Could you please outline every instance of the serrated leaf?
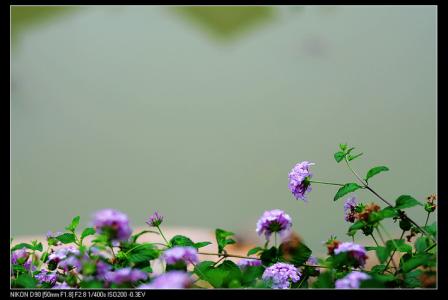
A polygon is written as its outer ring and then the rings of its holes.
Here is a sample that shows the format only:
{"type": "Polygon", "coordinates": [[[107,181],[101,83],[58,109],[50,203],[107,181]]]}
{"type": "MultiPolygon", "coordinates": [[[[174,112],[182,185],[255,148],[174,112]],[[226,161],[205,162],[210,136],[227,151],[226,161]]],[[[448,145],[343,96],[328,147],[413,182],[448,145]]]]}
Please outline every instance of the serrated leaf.
{"type": "Polygon", "coordinates": [[[351,161],[361,156],[362,154],[363,156],[363,153],[359,153],[359,154],[352,156],[353,155],[348,155],[347,158],[350,162],[351,161]]]}
{"type": "Polygon", "coordinates": [[[131,236],[131,240],[130,238],[131,243],[135,243],[139,237],[147,233],[152,233],[159,234],[158,232],[149,230],[144,230],[136,234],[131,236]]]}
{"type": "Polygon", "coordinates": [[[378,212],[381,214],[382,219],[389,218],[395,217],[399,215],[398,211],[395,208],[391,207],[387,207],[378,212]]]}
{"type": "Polygon", "coordinates": [[[73,218],[71,224],[68,226],[64,228],[69,231],[74,232],[79,224],[80,220],[80,216],[77,216],[73,218]]]}
{"type": "Polygon", "coordinates": [[[75,242],[76,239],[75,234],[71,233],[65,233],[56,237],[55,238],[64,244],[67,244],[75,242]]]}
{"type": "Polygon", "coordinates": [[[409,195],[401,195],[400,197],[396,199],[396,203],[395,208],[398,209],[403,209],[412,207],[418,205],[422,205],[422,204],[411,196],[409,195]]]}
{"type": "Polygon", "coordinates": [[[380,262],[383,263],[387,260],[390,254],[391,250],[387,247],[384,247],[380,246],[376,248],[376,254],[380,262]]]}
{"type": "Polygon", "coordinates": [[[417,253],[420,253],[425,251],[428,246],[427,241],[427,237],[423,236],[421,237],[419,237],[415,242],[415,248],[417,253]]]}
{"type": "Polygon", "coordinates": [[[29,288],[35,288],[37,283],[37,280],[33,277],[27,274],[21,274],[14,282],[14,287],[29,288]]]}
{"type": "Polygon", "coordinates": [[[338,163],[343,160],[346,154],[343,152],[339,151],[339,152],[334,153],[334,158],[338,163]]]}
{"type": "Polygon", "coordinates": [[[433,236],[436,237],[437,237],[437,222],[435,222],[430,225],[425,226],[423,229],[433,236]]]}
{"type": "Polygon", "coordinates": [[[226,231],[218,228],[215,232],[215,236],[217,241],[218,247],[218,253],[222,253],[224,249],[227,245],[233,244],[237,243],[235,242],[237,241],[227,238],[235,234],[232,232],[226,231]]]}
{"type": "Polygon", "coordinates": [[[82,241],[85,237],[92,235],[94,235],[96,232],[94,228],[89,227],[84,229],[81,235],[81,237],[82,241]]]}
{"type": "MultiPolygon", "coordinates": [[[[306,246],[302,241],[298,246],[288,250],[287,256],[283,254],[285,253],[281,253],[281,255],[285,260],[290,262],[297,266],[304,264],[308,259],[311,256],[312,252],[310,248],[306,246]]],[[[282,249],[282,243],[279,248],[282,249]]]]}
{"type": "Polygon", "coordinates": [[[170,241],[171,246],[194,246],[194,242],[189,238],[185,236],[181,235],[175,235],[170,241]]]}
{"type": "Polygon", "coordinates": [[[19,249],[26,248],[32,250],[33,250],[34,247],[30,244],[26,243],[20,243],[11,248],[11,252],[19,249]]]}
{"type": "Polygon", "coordinates": [[[137,263],[153,260],[159,257],[161,251],[156,248],[155,248],[153,244],[146,243],[144,244],[140,244],[135,247],[132,250],[128,251],[127,256],[130,262],[137,263]]]}
{"type": "Polygon", "coordinates": [[[408,272],[420,266],[427,264],[429,261],[429,256],[420,254],[413,257],[404,262],[403,263],[401,267],[404,272],[408,272]]]}
{"type": "Polygon", "coordinates": [[[259,252],[263,250],[263,248],[261,247],[255,247],[251,249],[247,252],[247,256],[250,256],[259,252]]]}
{"type": "Polygon", "coordinates": [[[412,246],[411,246],[404,241],[406,240],[400,239],[395,239],[393,240],[388,240],[386,243],[386,247],[391,251],[395,250],[401,252],[405,252],[407,253],[412,251],[412,246]]]}
{"type": "Polygon", "coordinates": [[[192,246],[197,249],[198,249],[206,246],[212,244],[211,242],[199,242],[197,243],[196,243],[192,246]]]}
{"type": "Polygon", "coordinates": [[[334,197],[334,201],[335,201],[346,195],[359,189],[363,187],[360,186],[356,183],[347,183],[339,189],[334,197]]]}
{"type": "Polygon", "coordinates": [[[356,231],[361,229],[365,226],[365,222],[361,220],[357,221],[352,225],[349,227],[349,231],[356,231]]]}
{"type": "Polygon", "coordinates": [[[374,176],[380,173],[385,171],[389,171],[389,168],[385,166],[378,166],[373,168],[368,171],[365,180],[367,181],[374,176]]]}

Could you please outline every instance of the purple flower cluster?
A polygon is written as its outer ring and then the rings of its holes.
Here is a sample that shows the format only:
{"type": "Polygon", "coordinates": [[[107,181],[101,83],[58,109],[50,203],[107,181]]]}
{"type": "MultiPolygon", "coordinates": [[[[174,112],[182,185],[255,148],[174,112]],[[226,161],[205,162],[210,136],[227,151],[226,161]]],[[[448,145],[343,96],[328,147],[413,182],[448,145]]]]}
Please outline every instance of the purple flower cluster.
{"type": "Polygon", "coordinates": [[[112,209],[105,209],[96,213],[93,223],[98,233],[102,233],[106,232],[110,236],[111,240],[116,241],[127,241],[129,238],[132,232],[127,215],[119,211],[112,209]]]}
{"type": "Polygon", "coordinates": [[[345,220],[348,222],[354,223],[355,219],[355,209],[357,205],[356,197],[350,197],[352,198],[348,198],[344,203],[344,206],[345,220]]]}
{"type": "Polygon", "coordinates": [[[163,220],[163,216],[159,215],[158,212],[155,212],[149,219],[146,223],[150,226],[152,227],[156,227],[160,226],[163,220]]]}
{"type": "Polygon", "coordinates": [[[191,277],[185,272],[181,271],[170,271],[163,274],[154,279],[150,284],[144,284],[138,287],[140,289],[181,289],[188,288],[192,283],[191,277]]]}
{"type": "Polygon", "coordinates": [[[58,267],[62,269],[67,272],[68,271],[74,268],[80,270],[82,266],[81,262],[78,258],[74,256],[71,256],[59,262],[58,267]]]}
{"type": "Polygon", "coordinates": [[[124,268],[115,271],[111,271],[107,272],[104,276],[105,280],[110,283],[120,284],[130,282],[135,282],[139,280],[146,280],[148,277],[147,273],[137,269],[128,268],[124,268]]]}
{"type": "Polygon", "coordinates": [[[65,282],[61,283],[57,282],[56,283],[52,288],[53,289],[73,289],[73,287],[71,287],[65,282]]]}
{"type": "Polygon", "coordinates": [[[366,280],[371,278],[368,274],[361,272],[357,271],[353,271],[347,275],[343,278],[336,281],[335,284],[336,289],[355,289],[360,287],[361,281],[366,280]]]}
{"type": "Polygon", "coordinates": [[[97,260],[99,261],[96,264],[96,272],[98,279],[99,279],[103,280],[105,275],[112,269],[112,266],[106,263],[101,260],[97,260]]]}
{"type": "Polygon", "coordinates": [[[14,264],[24,264],[29,256],[29,254],[25,248],[23,248],[12,252],[11,257],[11,263],[14,264]]]}
{"type": "Polygon", "coordinates": [[[366,250],[362,245],[356,244],[352,242],[346,242],[339,244],[337,248],[333,251],[336,255],[340,253],[349,253],[350,256],[355,259],[355,260],[360,267],[364,266],[367,258],[367,254],[366,250]]]}
{"type": "Polygon", "coordinates": [[[183,262],[187,264],[190,263],[195,263],[199,261],[197,254],[197,249],[193,247],[188,246],[186,247],[177,246],[172,248],[171,248],[164,251],[163,256],[167,264],[175,264],[179,262],[183,262]]]}
{"type": "Polygon", "coordinates": [[[318,259],[316,257],[312,256],[310,256],[306,262],[307,265],[318,265],[318,259]]]}
{"type": "Polygon", "coordinates": [[[50,272],[46,270],[42,269],[41,272],[34,276],[39,282],[40,284],[47,283],[51,285],[53,285],[55,284],[57,279],[57,275],[56,272],[50,272]]]}
{"type": "Polygon", "coordinates": [[[73,246],[68,246],[59,249],[54,252],[48,256],[48,264],[50,265],[54,265],[54,268],[60,267],[66,271],[74,267],[78,268],[82,267],[77,257],[80,253],[78,249],[77,249],[73,246]]]}
{"type": "Polygon", "coordinates": [[[300,199],[306,202],[305,194],[311,191],[311,187],[307,179],[311,178],[312,174],[309,171],[309,167],[314,164],[307,161],[303,161],[303,162],[296,164],[291,171],[288,176],[289,180],[289,184],[288,186],[290,190],[296,199],[300,199]]]}
{"type": "Polygon", "coordinates": [[[272,288],[277,289],[289,289],[291,282],[297,282],[301,279],[301,274],[297,268],[294,265],[285,263],[277,263],[265,269],[262,278],[263,280],[268,281],[272,284],[272,288]]]}
{"type": "Polygon", "coordinates": [[[240,259],[237,264],[242,269],[244,269],[248,267],[260,266],[262,265],[261,260],[257,259],[240,259]]]}
{"type": "Polygon", "coordinates": [[[278,209],[275,209],[270,211],[265,211],[261,217],[257,222],[256,231],[259,235],[264,234],[267,240],[269,239],[272,233],[278,232],[282,238],[286,237],[290,234],[292,225],[292,220],[290,216],[283,211],[278,209]]]}

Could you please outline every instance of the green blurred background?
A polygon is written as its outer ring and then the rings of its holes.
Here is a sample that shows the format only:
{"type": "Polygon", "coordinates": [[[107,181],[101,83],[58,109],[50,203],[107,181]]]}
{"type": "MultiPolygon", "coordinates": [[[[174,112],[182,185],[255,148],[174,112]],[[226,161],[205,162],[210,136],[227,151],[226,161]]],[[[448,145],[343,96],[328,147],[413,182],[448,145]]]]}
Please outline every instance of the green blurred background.
{"type": "MultiPolygon", "coordinates": [[[[314,250],[322,249],[321,242],[334,233],[344,241],[347,226],[343,218],[343,200],[333,203],[334,187],[314,185],[307,204],[294,200],[288,189],[288,173],[295,163],[306,160],[317,163],[312,169],[315,180],[353,181],[345,165],[335,163],[333,156],[339,143],[347,142],[366,154],[352,164],[362,174],[375,165],[387,165],[391,170],[372,179],[373,187],[393,202],[400,194],[409,194],[421,200],[437,190],[436,181],[436,6],[318,6],[186,7],[151,6],[34,7],[12,6],[11,113],[11,235],[43,234],[48,230],[61,230],[73,216],[80,215],[85,226],[94,211],[108,206],[128,213],[134,226],[143,226],[147,217],[156,209],[163,214],[168,225],[229,229],[255,239],[255,223],[265,209],[281,208],[293,217],[294,227],[314,250]]],[[[412,208],[409,215],[424,223],[425,215],[421,208],[412,208]]],[[[368,192],[356,193],[361,202],[375,200],[368,192]]]]}

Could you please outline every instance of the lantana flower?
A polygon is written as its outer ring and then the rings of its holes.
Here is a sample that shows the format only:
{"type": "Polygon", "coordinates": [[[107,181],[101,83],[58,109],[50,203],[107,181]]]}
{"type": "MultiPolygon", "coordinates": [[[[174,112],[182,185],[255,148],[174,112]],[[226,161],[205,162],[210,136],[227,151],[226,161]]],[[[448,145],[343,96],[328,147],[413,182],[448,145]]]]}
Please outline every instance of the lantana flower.
{"type": "Polygon", "coordinates": [[[301,278],[301,274],[297,268],[294,265],[285,263],[277,263],[265,269],[262,279],[271,283],[272,284],[272,288],[277,289],[288,289],[292,283],[298,282],[301,278]]]}
{"type": "Polygon", "coordinates": [[[170,271],[155,278],[151,283],[147,284],[140,285],[137,289],[182,289],[190,287],[192,283],[192,280],[188,273],[181,271],[170,271]]]}
{"type": "Polygon", "coordinates": [[[312,176],[312,172],[310,174],[309,167],[315,164],[307,161],[303,161],[303,162],[296,164],[291,171],[288,176],[289,180],[289,184],[288,186],[293,195],[296,199],[300,199],[306,202],[305,194],[311,192],[311,186],[309,180],[312,176]]]}
{"type": "Polygon", "coordinates": [[[363,246],[352,242],[343,242],[345,243],[340,243],[336,249],[334,250],[334,254],[347,253],[356,261],[356,266],[361,266],[362,268],[365,264],[367,258],[368,258],[366,250],[363,246]]]}
{"type": "Polygon", "coordinates": [[[93,222],[94,226],[99,233],[105,233],[109,236],[112,241],[127,241],[129,238],[132,232],[127,215],[119,211],[112,209],[105,209],[96,213],[93,222]]]}
{"type": "Polygon", "coordinates": [[[163,256],[164,259],[167,264],[175,264],[181,262],[185,263],[186,264],[191,263],[195,263],[199,261],[197,254],[197,249],[193,247],[188,246],[184,247],[180,246],[175,246],[175,247],[168,249],[164,251],[163,256]]]}
{"type": "Polygon", "coordinates": [[[260,235],[264,234],[268,241],[272,233],[278,233],[282,238],[286,238],[291,233],[292,221],[291,217],[283,211],[278,209],[275,209],[270,211],[265,211],[258,221],[257,223],[256,230],[257,234],[260,235]]]}
{"type": "Polygon", "coordinates": [[[343,278],[336,281],[335,284],[336,289],[356,289],[360,287],[361,281],[366,280],[371,278],[368,274],[361,272],[357,271],[353,271],[347,275],[343,278]]]}

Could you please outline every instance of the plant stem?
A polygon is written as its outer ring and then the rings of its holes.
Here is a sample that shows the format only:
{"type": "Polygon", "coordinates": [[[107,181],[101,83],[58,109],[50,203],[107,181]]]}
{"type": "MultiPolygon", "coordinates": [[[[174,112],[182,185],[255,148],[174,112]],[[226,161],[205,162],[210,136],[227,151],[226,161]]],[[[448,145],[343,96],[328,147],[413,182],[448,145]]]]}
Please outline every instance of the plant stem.
{"type": "Polygon", "coordinates": [[[274,236],[274,246],[277,247],[277,234],[275,231],[274,236]]]}
{"type": "Polygon", "coordinates": [[[365,180],[360,177],[351,167],[346,156],[345,155],[344,159],[346,163],[346,164],[350,170],[352,172],[362,185],[362,186],[366,187],[368,184],[365,180]]]}
{"type": "Polygon", "coordinates": [[[165,237],[162,232],[159,226],[156,226],[156,227],[164,240],[167,245],[170,246],[170,244],[165,237]]]}
{"type": "MultiPolygon", "coordinates": [[[[429,220],[429,219],[431,212],[427,212],[427,215],[424,227],[426,227],[429,220]]],[[[423,236],[423,231],[422,234],[423,236]]]]}
{"type": "Polygon", "coordinates": [[[371,234],[370,234],[374,241],[377,246],[379,247],[379,245],[372,232],[371,234]]]}
{"type": "Polygon", "coordinates": [[[377,226],[376,228],[375,228],[384,246],[385,244],[386,246],[386,243],[383,237],[382,236],[381,232],[379,230],[377,226]]]}
{"type": "MultiPolygon", "coordinates": [[[[391,255],[383,271],[383,275],[384,273],[387,269],[392,260],[394,255],[396,251],[396,250],[395,248],[391,255]]],[[[405,233],[405,230],[403,230],[401,235],[399,239],[401,240],[403,237],[405,233]]]]}
{"type": "MultiPolygon", "coordinates": [[[[387,247],[386,244],[385,240],[384,240],[380,231],[377,226],[376,228],[377,232],[381,240],[385,247],[387,247]]],[[[397,269],[398,271],[398,268],[394,260],[392,259],[391,261],[396,271],[397,269]]],[[[395,246],[395,249],[396,247],[397,249],[396,244],[393,239],[392,242],[395,246]]],[[[382,226],[381,224],[380,222],[380,226],[382,226]]],[[[383,229],[385,228],[383,227],[382,227],[383,229]]]]}
{"type": "Polygon", "coordinates": [[[344,184],[334,183],[319,181],[313,180],[309,180],[310,183],[327,184],[326,185],[344,186],[344,184]]]}
{"type": "Polygon", "coordinates": [[[252,259],[261,260],[261,259],[254,257],[245,256],[229,254],[225,253],[220,254],[218,253],[202,252],[198,252],[198,254],[205,255],[221,256],[226,257],[232,257],[241,258],[252,259]]]}

